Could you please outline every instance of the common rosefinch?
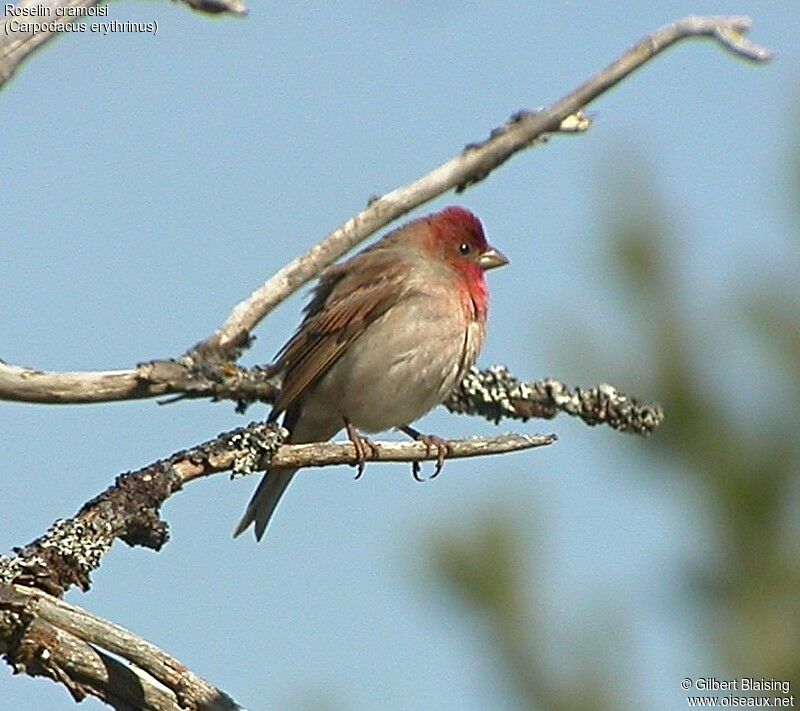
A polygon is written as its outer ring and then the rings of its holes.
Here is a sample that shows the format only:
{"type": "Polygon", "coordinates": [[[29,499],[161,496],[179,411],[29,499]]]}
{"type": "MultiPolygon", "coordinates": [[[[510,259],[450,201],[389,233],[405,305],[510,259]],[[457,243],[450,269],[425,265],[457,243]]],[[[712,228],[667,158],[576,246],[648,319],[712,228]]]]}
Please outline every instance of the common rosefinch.
{"type": "MultiPolygon", "coordinates": [[[[401,226],[345,262],[331,266],[322,273],[297,331],[281,350],[270,372],[282,375],[282,389],[268,419],[274,421],[285,412],[283,424],[290,432],[291,443],[326,442],[345,426],[357,450],[363,446],[353,429],[374,433],[395,427],[409,429],[408,425],[442,402],[473,364],[483,344],[488,301],[484,271],[507,264],[507,258],[488,245],[480,221],[465,208],[451,207],[401,226]]],[[[233,535],[237,536],[254,522],[256,539],[260,540],[279,500],[297,470],[276,470],[265,473],[233,535]]]]}

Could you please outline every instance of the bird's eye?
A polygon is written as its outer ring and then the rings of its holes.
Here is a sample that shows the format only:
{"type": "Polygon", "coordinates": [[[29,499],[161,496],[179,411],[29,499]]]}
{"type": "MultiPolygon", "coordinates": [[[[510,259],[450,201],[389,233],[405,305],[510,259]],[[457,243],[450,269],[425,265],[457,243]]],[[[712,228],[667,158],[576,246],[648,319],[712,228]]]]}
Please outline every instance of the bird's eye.
{"type": "Polygon", "coordinates": [[[469,244],[465,243],[461,243],[458,248],[460,254],[462,255],[466,255],[470,253],[471,251],[471,247],[469,244]]]}

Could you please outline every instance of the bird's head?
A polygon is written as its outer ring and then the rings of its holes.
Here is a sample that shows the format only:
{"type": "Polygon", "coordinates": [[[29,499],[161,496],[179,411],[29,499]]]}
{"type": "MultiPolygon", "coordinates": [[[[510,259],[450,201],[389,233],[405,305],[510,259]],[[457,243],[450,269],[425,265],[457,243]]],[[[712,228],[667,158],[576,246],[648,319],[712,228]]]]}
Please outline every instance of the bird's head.
{"type": "Polygon", "coordinates": [[[427,218],[433,233],[435,249],[444,261],[461,273],[482,278],[482,272],[508,264],[508,259],[500,252],[488,244],[481,222],[474,214],[465,208],[454,206],[433,214],[427,218]]]}

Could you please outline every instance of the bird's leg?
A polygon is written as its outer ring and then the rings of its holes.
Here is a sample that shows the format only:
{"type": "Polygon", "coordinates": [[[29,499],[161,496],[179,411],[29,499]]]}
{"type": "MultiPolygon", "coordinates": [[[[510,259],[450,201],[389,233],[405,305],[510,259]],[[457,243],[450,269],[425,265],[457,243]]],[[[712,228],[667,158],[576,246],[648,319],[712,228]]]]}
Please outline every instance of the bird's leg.
{"type": "Polygon", "coordinates": [[[365,467],[365,463],[368,458],[374,459],[378,457],[380,452],[380,447],[371,442],[367,437],[360,435],[350,421],[344,417],[345,428],[349,439],[354,446],[356,459],[358,470],[355,479],[359,479],[363,473],[365,467]]]}
{"type": "MultiPolygon", "coordinates": [[[[426,447],[426,457],[430,455],[432,448],[436,448],[437,454],[436,467],[430,479],[435,478],[441,472],[445,457],[451,453],[451,447],[446,441],[439,437],[434,435],[426,435],[421,433],[413,427],[407,425],[397,428],[415,440],[424,443],[426,447]]],[[[420,463],[415,460],[412,464],[412,475],[414,479],[421,482],[424,481],[419,475],[420,469],[420,463]]]]}

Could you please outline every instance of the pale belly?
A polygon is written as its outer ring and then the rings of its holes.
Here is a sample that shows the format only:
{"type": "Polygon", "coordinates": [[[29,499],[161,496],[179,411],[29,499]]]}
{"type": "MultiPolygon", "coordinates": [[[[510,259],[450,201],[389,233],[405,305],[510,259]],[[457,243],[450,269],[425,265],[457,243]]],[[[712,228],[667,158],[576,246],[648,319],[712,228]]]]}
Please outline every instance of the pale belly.
{"type": "Polygon", "coordinates": [[[357,429],[366,432],[377,432],[409,424],[440,404],[474,360],[481,345],[482,333],[479,325],[465,318],[454,320],[451,313],[443,314],[430,313],[429,301],[410,299],[393,308],[370,326],[348,349],[304,399],[303,416],[320,422],[326,421],[338,430],[346,417],[357,429]],[[408,329],[409,322],[415,324],[415,328],[408,329]]]}

